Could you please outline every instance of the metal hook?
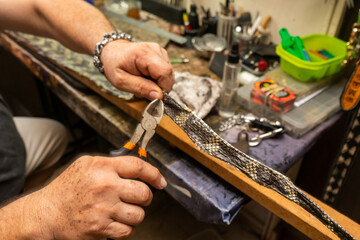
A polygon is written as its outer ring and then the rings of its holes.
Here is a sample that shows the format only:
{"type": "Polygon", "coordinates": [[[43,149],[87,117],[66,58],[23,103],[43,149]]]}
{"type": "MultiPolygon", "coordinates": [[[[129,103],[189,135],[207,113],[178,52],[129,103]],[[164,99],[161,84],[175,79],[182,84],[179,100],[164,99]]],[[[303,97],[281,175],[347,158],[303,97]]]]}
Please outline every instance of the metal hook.
{"type": "Polygon", "coordinates": [[[263,134],[258,134],[254,137],[249,140],[249,146],[252,147],[258,146],[261,143],[262,139],[269,138],[274,136],[279,133],[280,133],[285,129],[281,128],[279,128],[272,131],[267,132],[263,134]]]}

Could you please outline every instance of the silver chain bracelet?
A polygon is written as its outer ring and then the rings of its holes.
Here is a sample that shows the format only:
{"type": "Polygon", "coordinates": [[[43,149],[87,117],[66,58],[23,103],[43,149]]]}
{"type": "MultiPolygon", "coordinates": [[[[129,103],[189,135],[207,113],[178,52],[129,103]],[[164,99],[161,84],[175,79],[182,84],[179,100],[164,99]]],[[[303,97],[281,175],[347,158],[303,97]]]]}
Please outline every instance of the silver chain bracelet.
{"type": "Polygon", "coordinates": [[[109,33],[104,34],[104,39],[100,41],[96,44],[93,60],[93,62],[96,68],[102,73],[104,73],[104,67],[100,59],[100,55],[103,48],[106,44],[112,41],[120,39],[129,40],[130,42],[132,41],[132,37],[131,35],[124,32],[119,33],[115,31],[110,35],[109,33]]]}

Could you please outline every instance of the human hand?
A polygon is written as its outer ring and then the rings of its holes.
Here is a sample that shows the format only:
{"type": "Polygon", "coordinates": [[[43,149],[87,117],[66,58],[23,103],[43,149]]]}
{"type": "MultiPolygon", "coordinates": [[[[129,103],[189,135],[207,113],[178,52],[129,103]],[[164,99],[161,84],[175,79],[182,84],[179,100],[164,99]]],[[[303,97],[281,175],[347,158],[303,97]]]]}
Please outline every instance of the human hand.
{"type": "Polygon", "coordinates": [[[170,91],[174,82],[174,76],[172,67],[169,61],[168,55],[165,49],[161,48],[159,44],[143,42],[137,43],[130,42],[126,40],[117,40],[109,43],[102,49],[101,58],[104,68],[105,74],[110,82],[117,88],[121,90],[133,93],[138,96],[147,98],[151,100],[159,98],[161,100],[163,96],[161,88],[167,92],[170,91]]]}
{"type": "Polygon", "coordinates": [[[41,207],[41,211],[36,211],[43,226],[41,226],[44,235],[41,239],[76,239],[89,240],[102,238],[123,239],[130,237],[134,232],[134,226],[142,222],[146,213],[141,206],[146,206],[150,204],[153,196],[151,191],[145,183],[132,179],[139,179],[150,184],[158,189],[162,189],[166,186],[166,182],[158,170],[154,167],[138,158],[129,156],[112,158],[102,157],[94,157],[86,156],[78,159],[56,179],[43,189],[35,194],[42,194],[37,204],[41,207]]]}

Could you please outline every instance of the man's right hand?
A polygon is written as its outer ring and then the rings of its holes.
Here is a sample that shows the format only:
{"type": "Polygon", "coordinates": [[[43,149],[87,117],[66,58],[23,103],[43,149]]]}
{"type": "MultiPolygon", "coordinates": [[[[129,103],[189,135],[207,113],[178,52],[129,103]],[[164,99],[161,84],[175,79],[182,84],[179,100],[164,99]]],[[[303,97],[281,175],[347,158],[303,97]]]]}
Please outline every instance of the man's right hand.
{"type": "Polygon", "coordinates": [[[103,238],[124,239],[130,237],[134,232],[134,226],[144,221],[145,212],[141,206],[146,206],[151,203],[153,196],[151,191],[145,183],[133,179],[139,179],[150,184],[157,189],[163,189],[166,185],[166,181],[156,168],[138,158],[129,156],[112,158],[104,157],[94,157],[86,156],[78,159],[56,179],[43,189],[27,196],[25,208],[33,214],[38,223],[38,231],[42,231],[41,239],[96,239],[103,238]]]}

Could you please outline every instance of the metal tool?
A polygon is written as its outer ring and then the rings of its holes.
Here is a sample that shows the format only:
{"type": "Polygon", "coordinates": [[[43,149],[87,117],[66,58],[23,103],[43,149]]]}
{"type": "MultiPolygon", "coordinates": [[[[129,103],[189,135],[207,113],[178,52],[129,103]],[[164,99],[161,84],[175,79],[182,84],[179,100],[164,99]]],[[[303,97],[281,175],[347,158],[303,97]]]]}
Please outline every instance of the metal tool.
{"type": "Polygon", "coordinates": [[[283,128],[283,127],[279,121],[270,121],[267,119],[263,117],[259,118],[254,116],[248,115],[237,114],[230,118],[220,124],[219,131],[221,132],[229,129],[233,127],[234,126],[245,126],[251,131],[259,131],[266,132],[274,130],[279,128],[283,128]]]}
{"type": "Polygon", "coordinates": [[[254,137],[249,140],[249,142],[248,142],[250,147],[254,147],[259,145],[263,139],[268,138],[274,137],[275,136],[284,132],[284,129],[282,128],[278,128],[274,130],[269,132],[266,132],[262,134],[258,134],[254,137]]]}
{"type": "MultiPolygon", "coordinates": [[[[146,161],[147,159],[147,154],[146,147],[149,141],[155,133],[155,129],[161,120],[163,115],[164,109],[164,105],[162,100],[156,99],[149,103],[145,109],[144,108],[143,117],[141,121],[137,126],[131,138],[124,146],[117,150],[111,151],[110,155],[114,157],[117,156],[128,156],[126,155],[136,156],[146,161]],[[142,140],[139,146],[137,154],[133,152],[134,149],[142,137],[142,140]]],[[[107,238],[107,240],[111,240],[113,239],[107,238]]]]}
{"type": "MultiPolygon", "coordinates": [[[[260,118],[252,116],[247,116],[239,114],[230,118],[226,121],[221,123],[219,130],[221,132],[229,129],[235,126],[240,126],[243,130],[247,130],[251,132],[259,132],[257,135],[249,139],[248,140],[248,146],[254,147],[259,145],[263,139],[274,137],[281,134],[285,133],[285,129],[279,121],[270,121],[263,117],[260,118]]],[[[238,142],[243,142],[245,135],[240,140],[240,136],[238,136],[238,142]]],[[[244,152],[246,149],[243,150],[240,150],[244,152]]]]}
{"type": "Polygon", "coordinates": [[[155,128],[159,123],[163,115],[164,110],[164,106],[162,100],[156,99],[149,103],[145,109],[143,113],[143,117],[141,121],[137,126],[130,140],[121,148],[110,152],[110,156],[115,156],[134,155],[146,161],[147,155],[146,147],[149,141],[155,133],[155,128]],[[142,141],[140,142],[137,154],[132,152],[132,151],[140,140],[142,137],[142,141]]]}
{"type": "Polygon", "coordinates": [[[246,154],[250,153],[249,152],[249,139],[248,134],[246,130],[241,130],[239,133],[237,138],[237,142],[231,144],[233,145],[233,146],[242,152],[246,154]]]}

